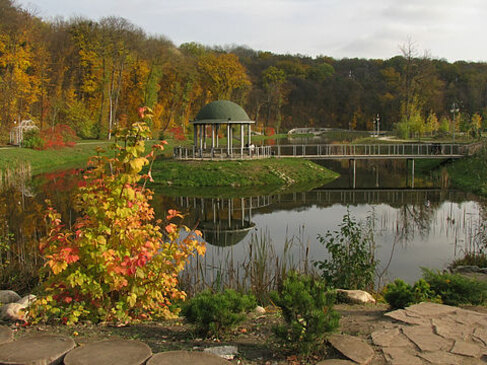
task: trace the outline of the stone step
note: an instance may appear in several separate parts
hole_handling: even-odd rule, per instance
[[[33,364],[38,365],[56,365],[61,363],[64,355],[75,347],[75,343],[71,338],[57,335],[35,335],[21,338],[15,341],[0,345],[0,364],[17,365]]]
[[[142,342],[134,340],[113,339],[109,339],[103,341],[92,343],[78,347],[65,356],[64,363],[66,365],[137,365],[144,364],[152,354],[150,347]]]
[[[201,352],[179,351],[171,351],[155,354],[147,363],[147,365],[175,365],[173,364],[182,365],[227,365],[230,363],[228,361],[221,358],[219,356],[208,353]]]

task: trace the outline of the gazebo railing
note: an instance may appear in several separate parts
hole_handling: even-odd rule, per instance
[[[241,147],[236,148],[220,147],[202,149],[195,146],[191,147],[183,147],[179,146],[174,148],[174,158],[182,160],[191,160],[200,159],[204,160],[233,159],[252,159],[267,158],[272,156],[272,151],[271,146],[253,146],[241,148]]]

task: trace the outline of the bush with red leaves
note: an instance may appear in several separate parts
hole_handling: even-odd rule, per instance
[[[63,124],[59,124],[55,126],[41,131],[40,136],[44,143],[42,149],[56,149],[66,147],[74,147],[79,137],[77,137],[75,132],[72,128],[67,125]]]

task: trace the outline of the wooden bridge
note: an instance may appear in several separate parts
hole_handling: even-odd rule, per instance
[[[275,157],[287,157],[311,159],[332,160],[348,159],[352,160],[361,159],[454,159],[473,154],[482,147],[482,142],[468,145],[460,144],[418,143],[409,143],[407,144],[315,144],[260,146],[255,146],[235,148],[218,148],[204,149],[193,146],[192,148],[180,147],[174,147],[174,158],[184,160],[204,160],[253,159]]]

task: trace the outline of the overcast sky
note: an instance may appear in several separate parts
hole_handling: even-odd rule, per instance
[[[103,17],[112,15],[124,17],[150,34],[164,35],[176,44],[193,41],[211,46],[244,45],[256,50],[264,50],[280,53],[302,54],[311,56],[324,55],[336,58],[377,58],[386,59],[400,54],[399,46],[406,43],[408,38],[412,39],[420,53],[428,51],[433,58],[443,58],[448,60],[487,61],[487,1],[483,0],[178,0],[17,0],[19,4],[46,19],[56,16],[82,16],[97,20]]]

